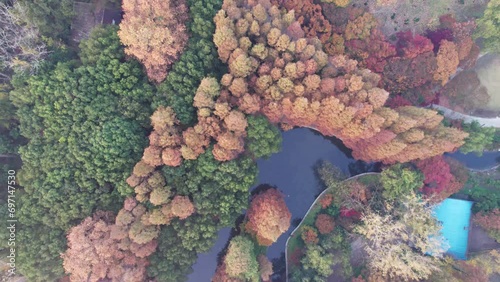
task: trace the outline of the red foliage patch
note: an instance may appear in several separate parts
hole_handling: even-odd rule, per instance
[[[350,209],[343,207],[340,210],[340,215],[343,217],[348,217],[352,218],[357,219],[357,220],[361,218],[361,213],[353,209]]]
[[[290,259],[289,259],[291,264],[295,266],[299,266],[300,265],[300,261],[304,253],[303,254],[303,249],[299,248],[296,248],[290,255]]]

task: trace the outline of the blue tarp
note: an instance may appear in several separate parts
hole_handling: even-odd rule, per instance
[[[471,213],[471,209],[473,202],[462,200],[449,198],[445,200],[435,208],[435,214],[437,218],[442,224],[442,234],[447,241],[450,247],[447,252],[450,255],[456,259],[467,260],[467,251],[469,231],[469,226]]]

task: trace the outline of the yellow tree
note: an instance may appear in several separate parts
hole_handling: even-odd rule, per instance
[[[428,201],[422,200],[413,193],[408,196],[401,198],[399,208],[393,208],[386,214],[381,214],[367,209],[362,218],[362,224],[355,230],[366,237],[367,241],[365,249],[368,255],[368,265],[372,273],[378,273],[387,280],[394,279],[405,281],[426,279],[434,272],[439,271],[439,263],[438,258],[442,257],[446,246],[440,234],[440,227],[433,215],[432,206],[428,205]],[[427,256],[428,252],[433,256]]]
[[[442,40],[440,45],[436,59],[437,59],[437,69],[433,76],[436,81],[441,81],[442,85],[445,85],[449,78],[456,70],[459,64],[459,55],[455,43],[446,40]]]

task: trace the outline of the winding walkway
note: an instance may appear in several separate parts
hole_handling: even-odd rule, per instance
[[[329,191],[330,191],[330,188],[327,188],[319,194],[311,205],[308,210],[305,214],[301,221],[296,228],[292,231],[287,240],[285,244],[285,268],[286,282],[288,282],[289,273],[288,270],[289,270],[288,263],[288,245],[290,238],[292,238],[295,233],[299,229],[309,213],[314,207],[317,202],[323,195]],[[356,179],[362,176],[371,175],[378,175],[381,173],[375,172],[365,172],[367,173],[362,173],[348,178],[341,181],[341,183]]]
[[[442,111],[445,117],[452,119],[459,119],[463,120],[468,123],[472,122],[474,120],[478,122],[483,126],[491,127],[500,128],[500,117],[492,118],[485,118],[474,116],[472,116],[460,113],[439,105],[433,104],[430,107],[437,110]]]

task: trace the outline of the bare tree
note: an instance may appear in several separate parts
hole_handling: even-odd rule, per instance
[[[43,60],[48,53],[47,49],[44,43],[40,41],[39,33],[37,28],[24,21],[27,19],[27,9],[16,1],[12,6],[0,2],[0,80],[8,80],[13,72],[24,72],[35,73]]]

